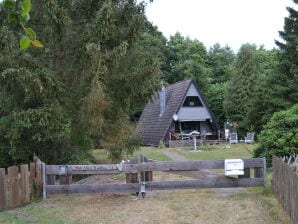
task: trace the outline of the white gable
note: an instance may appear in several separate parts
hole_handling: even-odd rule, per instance
[[[199,96],[199,94],[194,84],[192,83],[189,88],[187,93],[186,96]]]
[[[198,96],[201,101],[203,105],[202,107],[183,107],[183,102],[177,114],[178,116],[178,120],[183,121],[204,121],[208,119],[211,119],[211,116],[203,102],[194,84],[191,84],[191,85],[183,101],[184,103],[185,98],[188,96]]]

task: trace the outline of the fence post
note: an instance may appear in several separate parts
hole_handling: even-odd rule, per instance
[[[37,192],[37,197],[39,197],[40,198],[42,194],[43,184],[42,168],[42,162],[37,162],[36,165],[36,179],[38,184],[37,185],[37,189],[38,187],[36,194]]]
[[[21,171],[20,186],[21,191],[22,203],[26,203],[25,204],[30,202],[30,192],[29,175],[28,164],[24,164],[20,166]]]
[[[36,185],[35,181],[36,175],[36,171],[35,173],[36,168],[35,163],[30,163],[30,188],[31,198],[34,198],[35,196],[35,191]]]
[[[266,161],[266,157],[263,157],[263,173],[264,183],[264,187],[267,188],[267,168]]]
[[[141,182],[144,182],[153,181],[153,171],[144,171],[146,172],[141,172],[140,174]],[[148,160],[145,156],[141,154],[140,157],[141,157],[141,161],[144,162],[148,162]]]
[[[43,199],[46,199],[46,167],[45,163],[42,163],[42,170],[43,184],[43,193],[42,196],[43,194]]]
[[[4,209],[6,206],[6,192],[5,188],[6,184],[5,185],[6,181],[5,168],[0,168],[0,209]]]
[[[9,184],[8,182],[9,196],[9,207],[11,208],[15,207],[20,204],[19,185],[19,177],[18,179],[19,171],[19,167],[15,166],[13,166],[8,168],[8,178]]]

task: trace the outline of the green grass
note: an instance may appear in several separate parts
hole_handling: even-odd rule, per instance
[[[252,156],[251,151],[257,146],[256,144],[248,145],[238,144],[234,144],[236,145],[231,145],[231,148],[229,149],[224,148],[224,145],[214,146],[209,146],[209,149],[207,150],[196,152],[195,153],[193,149],[182,149],[184,150],[170,149],[170,150],[176,153],[181,155],[190,160],[218,160],[225,159],[246,158],[251,158]]]
[[[63,208],[53,207],[50,206],[48,210],[44,205],[41,208],[41,202],[35,202],[23,207],[21,207],[16,209],[5,211],[0,212],[0,223],[3,224],[24,224],[33,223],[54,224],[63,224],[64,222],[60,219],[57,216],[57,215],[61,217],[63,214]]]
[[[163,161],[171,161],[171,159],[162,152],[166,149],[162,149],[147,147],[142,147],[140,151],[139,151],[135,153],[140,153],[144,155],[146,157],[154,160]]]
[[[95,159],[96,163],[101,164],[111,163],[110,159],[108,157],[107,151],[103,149],[94,149],[96,150],[91,150],[90,153]]]
[[[147,158],[160,161],[172,161],[169,157],[163,153],[165,150],[169,150],[173,152],[181,155],[190,160],[219,160],[223,159],[244,158],[251,158],[253,149],[258,145],[254,144],[249,144],[251,145],[243,144],[232,144],[230,149],[224,148],[224,144],[219,145],[204,146],[204,150],[199,151],[201,152],[196,152],[190,147],[177,150],[179,148],[166,148],[162,149],[151,147],[143,147],[138,151],[137,151],[132,155],[135,156],[141,154],[145,155]],[[97,163],[111,163],[105,150],[101,149],[91,150],[91,155],[95,157]],[[129,155],[125,160],[130,158]]]
[[[149,147],[141,147],[141,149],[137,151],[136,150],[132,156],[127,156],[124,158],[122,159],[126,160],[131,158],[140,154],[142,154],[146,157],[150,159],[161,161],[171,161],[171,159],[163,153],[163,151],[164,149],[153,148]],[[95,149],[97,150],[92,150],[90,154],[93,156],[98,164],[108,163],[112,163],[109,159],[106,150],[102,149]]]

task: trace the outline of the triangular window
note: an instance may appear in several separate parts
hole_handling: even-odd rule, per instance
[[[183,107],[203,107],[203,105],[201,101],[198,96],[187,96],[183,104]]]

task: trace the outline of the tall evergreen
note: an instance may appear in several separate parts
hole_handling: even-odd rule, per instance
[[[66,93],[62,83],[57,79],[52,71],[40,65],[39,60],[26,52],[18,50],[19,46],[15,31],[7,24],[3,21],[0,31],[0,45],[1,49],[0,62],[0,167],[26,162],[36,153],[41,158],[49,162],[53,162],[59,158],[65,157],[64,147],[66,149],[70,139],[70,120],[63,110],[63,99]]]
[[[257,60],[259,74],[252,100],[252,104],[247,115],[248,120],[252,121],[253,125],[253,131],[258,133],[262,130],[264,125],[268,122],[272,115],[277,109],[272,104],[272,96],[274,92],[271,86],[268,86],[269,80],[278,73],[278,50],[275,49],[271,50],[267,50],[260,48],[257,52],[256,62]]]
[[[211,84],[208,88],[205,94],[209,105],[211,109],[216,117],[219,124],[223,127],[223,125],[226,120],[223,103],[225,95],[226,86],[227,82],[231,79],[231,77],[234,71],[234,66],[235,56],[232,50],[227,46],[221,48],[220,44],[216,44],[210,48],[208,52],[208,59],[207,63],[210,70],[211,80]]]
[[[284,30],[279,32],[280,36],[284,41],[275,41],[280,50],[279,58],[280,62],[280,66],[279,69],[280,73],[272,77],[270,81],[270,85],[274,88],[273,100],[276,108],[285,109],[294,104],[298,103],[298,47],[298,11],[294,8],[288,7],[289,16],[285,18],[284,25]],[[298,0],[294,0],[296,7],[298,3]]]
[[[28,55],[34,62],[29,64],[17,62],[11,64],[29,67],[31,72],[24,73],[24,80],[31,86],[43,82],[30,78],[38,66],[41,70],[37,78],[43,78],[42,71],[47,71],[53,81],[47,82],[49,90],[56,89],[58,93],[51,91],[45,91],[48,95],[40,94],[39,98],[45,96],[35,104],[39,107],[52,101],[56,103],[49,103],[57,110],[49,110],[47,116],[53,118],[53,123],[45,123],[50,127],[43,127],[48,141],[57,141],[61,146],[50,144],[41,145],[36,143],[39,150],[31,149],[46,162],[78,162],[85,152],[94,146],[106,148],[112,158],[118,159],[125,153],[135,149],[137,141],[131,137],[134,125],[130,121],[130,116],[137,109],[143,106],[159,84],[159,67],[163,59],[162,49],[165,45],[165,40],[162,36],[147,20],[144,14],[144,4],[133,0],[98,1],[90,0],[65,1],[55,0],[32,0],[32,7],[30,25],[35,31],[45,47],[41,49],[29,48],[26,52],[18,52],[23,55]],[[8,120],[5,126],[0,120],[1,144],[1,149],[4,153],[8,153],[7,149],[12,147],[12,150],[21,152],[30,139],[34,139],[31,145],[41,140],[34,134],[38,130],[38,125],[23,124],[31,130],[27,132],[28,138],[24,138],[24,129],[16,130],[12,135],[5,135],[6,140],[2,141],[4,136],[3,131],[9,126],[14,127],[12,122]],[[1,91],[7,91],[5,95],[1,93],[0,98],[14,94],[9,82],[1,79]],[[1,55],[7,61],[18,53],[13,50],[13,54]],[[15,114],[13,110],[2,111],[1,107],[0,115],[10,113]],[[36,124],[42,124],[43,120],[39,117],[35,117]],[[7,36],[6,32],[1,32],[1,40]],[[5,71],[6,67],[0,67],[1,76]],[[62,124],[54,129],[46,129],[58,124]],[[19,87],[26,91],[27,87],[23,84]],[[6,21],[1,13],[1,22]],[[36,106],[29,104],[29,110]],[[13,43],[18,43],[16,39],[11,39]],[[15,142],[24,144],[10,145]],[[10,31],[14,32],[14,27],[10,27]],[[44,92],[46,85],[42,85]],[[6,79],[13,76],[5,76]],[[60,122],[54,120],[60,119]]]
[[[242,45],[237,55],[235,66],[235,72],[232,77],[227,86],[226,95],[224,105],[227,116],[229,119],[238,123],[240,127],[246,127],[246,129],[251,129],[253,124],[248,120],[246,118],[252,104],[252,99],[255,88],[257,81],[258,76],[258,72],[256,60],[256,54],[257,50],[255,45],[246,44]]]
[[[113,158],[119,158],[124,152],[133,148],[131,136],[134,128],[129,119],[133,112],[144,104],[158,84],[159,65],[162,58],[161,49],[164,44],[162,38],[145,18],[144,13],[144,5],[131,0],[101,1],[88,0],[84,1],[34,1],[35,8],[34,21],[41,36],[45,39],[44,44],[48,47],[47,58],[41,62],[51,67],[64,84],[69,94],[64,108],[68,112],[72,121],[71,125],[72,143],[77,147],[87,149],[91,147],[91,141],[95,141],[96,145],[106,148]]]

